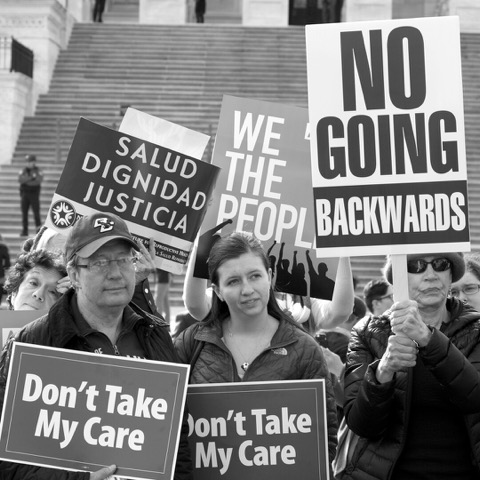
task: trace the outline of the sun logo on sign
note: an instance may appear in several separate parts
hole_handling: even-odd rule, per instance
[[[73,225],[76,218],[76,214],[75,210],[72,205],[65,201],[59,201],[54,204],[51,209],[50,216],[52,221],[56,227],[61,228],[67,228]]]

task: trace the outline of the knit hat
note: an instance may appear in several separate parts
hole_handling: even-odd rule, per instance
[[[435,256],[435,258],[446,258],[450,261],[452,265],[451,269],[452,277],[452,283],[456,282],[462,278],[465,272],[465,266],[463,253],[447,252],[448,253],[422,254],[412,254],[407,256],[407,261],[423,258],[427,256]],[[388,254],[385,265],[383,268],[383,274],[386,280],[391,284],[393,284],[392,279],[392,267],[391,256]]]
[[[70,231],[66,240],[64,253],[67,264],[76,254],[83,258],[88,258],[96,252],[101,247],[112,240],[119,239],[125,240],[130,246],[139,252],[139,248],[129,231],[126,223],[121,218],[114,214],[97,212],[91,215],[82,217],[78,219]]]

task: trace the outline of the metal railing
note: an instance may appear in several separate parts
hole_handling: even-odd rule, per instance
[[[23,73],[33,79],[33,64],[34,56],[33,51],[23,45],[12,37],[0,37],[0,70],[8,70],[11,72],[16,72]]]

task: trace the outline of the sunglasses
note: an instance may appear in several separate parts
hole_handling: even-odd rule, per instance
[[[429,262],[422,259],[411,260],[407,262],[407,269],[408,273],[417,274],[422,273],[426,271],[428,265],[432,265],[433,270],[437,272],[442,272],[451,269],[451,261],[446,258],[437,258]]]

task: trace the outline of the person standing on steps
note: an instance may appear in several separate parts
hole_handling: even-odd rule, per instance
[[[95,0],[93,12],[93,22],[97,22],[101,23],[103,22],[102,15],[104,11],[106,0]]]
[[[204,23],[204,17],[206,9],[206,0],[196,0],[195,3],[195,8],[196,22],[199,23]]]
[[[43,172],[36,166],[36,156],[30,154],[25,157],[27,165],[20,171],[18,179],[20,186],[21,207],[22,217],[22,231],[21,236],[28,236],[28,213],[30,208],[33,210],[35,224],[37,232],[41,226],[40,213],[40,198],[41,184],[43,180]]]

